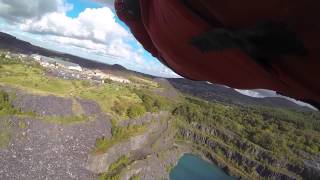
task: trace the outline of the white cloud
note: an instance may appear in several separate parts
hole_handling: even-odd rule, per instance
[[[114,4],[115,0],[91,0],[97,2],[106,6],[112,9],[114,8]]]
[[[235,90],[244,95],[246,95],[252,97],[260,98],[271,97],[278,97],[286,99],[297,104],[301,106],[305,106],[310,108],[315,109],[314,107],[309,104],[305,103],[301,101],[296,100],[292,98],[280,95],[275,92],[275,91],[263,89],[245,90],[235,89]]]
[[[137,62],[141,62],[141,57],[140,53],[134,50],[128,42],[134,42],[134,37],[116,22],[114,13],[107,7],[102,8],[93,9],[87,8],[85,11],[81,12],[77,18],[70,18],[64,13],[55,12],[44,15],[40,20],[34,20],[32,19],[27,21],[20,26],[23,31],[44,35],[52,35],[51,40],[59,43],[84,48],[93,52],[97,52],[120,57],[125,60],[129,60],[133,59]]]
[[[235,90],[244,95],[257,98],[272,97],[276,95],[271,96],[267,96],[263,94],[256,90],[245,90],[235,89]]]
[[[71,18],[67,16],[63,13],[56,12],[44,15],[40,20],[29,20],[22,24],[21,28],[25,31],[42,34],[48,34],[67,37],[71,38],[91,40],[97,43],[103,43],[107,44],[112,43],[113,40],[121,38],[123,39],[130,38],[131,35],[120,25],[115,21],[115,15],[109,8],[105,7],[103,8],[93,9],[87,8],[85,11],[81,12],[77,18]]]
[[[116,17],[113,11],[109,7],[113,7],[113,1],[103,1],[104,5],[108,5],[108,7],[96,8],[87,8],[76,17],[74,18],[67,16],[67,12],[72,6],[65,3],[65,0],[34,0],[31,4],[29,0],[0,0],[0,10],[6,6],[10,6],[13,11],[9,11],[0,12],[0,16],[9,21],[14,22],[12,26],[18,27],[19,30],[15,30],[15,35],[19,34],[24,34],[23,38],[28,41],[44,47],[65,52],[112,64],[117,63],[134,70],[149,74],[170,77],[176,77],[177,75],[154,59],[146,58],[144,48],[134,38],[132,34],[128,31],[116,21]],[[28,7],[19,13],[23,6]],[[39,10],[40,6],[44,9]],[[45,8],[42,7],[46,4]]]
[[[30,19],[39,18],[48,13],[53,12],[65,12],[71,9],[72,9],[72,5],[65,3],[64,0],[32,0],[32,2],[29,0],[0,0],[0,17],[4,18],[5,19],[9,21],[7,22],[14,23],[23,21],[26,19]]]

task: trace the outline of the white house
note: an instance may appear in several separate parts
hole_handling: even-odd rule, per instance
[[[109,75],[109,77],[107,77],[113,81],[127,84],[131,82],[127,79],[121,77],[117,77],[115,76]]]
[[[67,68],[70,70],[74,70],[82,72],[83,70],[81,66],[77,65],[75,66],[68,66]]]
[[[127,79],[117,76],[111,75],[112,74],[107,74],[99,70],[95,70],[94,72],[96,77],[98,77],[102,79],[109,79],[116,82],[123,83],[129,83],[131,82]]]
[[[27,55],[23,54],[19,54],[19,58],[24,58],[29,57]]]
[[[50,63],[45,61],[41,61],[40,64],[41,66],[45,67],[49,67],[50,65]]]
[[[31,58],[32,58],[37,61],[39,61],[37,62],[41,61],[41,56],[37,54],[33,54],[32,56],[31,54]]]
[[[95,76],[96,76],[103,79],[108,78],[108,75],[103,72],[99,70],[95,70],[94,72]]]

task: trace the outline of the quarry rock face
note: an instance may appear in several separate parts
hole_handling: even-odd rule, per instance
[[[197,133],[186,128],[180,128],[178,133],[186,139],[190,140],[196,144],[208,146],[211,150],[212,153],[204,153],[205,156],[216,164],[221,168],[226,170],[230,175],[241,177],[242,176],[231,171],[226,164],[220,162],[216,158],[215,154],[215,149],[218,148],[224,157],[232,161],[236,162],[242,166],[253,170],[258,176],[269,179],[298,179],[293,174],[277,172],[270,168],[260,163],[261,162],[268,162],[269,165],[276,169],[280,168],[287,169],[295,174],[299,175],[307,179],[319,179],[320,175],[320,162],[318,157],[313,160],[309,161],[305,161],[301,166],[297,167],[291,167],[291,165],[281,159],[273,159],[269,152],[259,147],[255,146],[251,143],[243,141],[235,134],[229,134],[228,132],[224,132],[216,128],[207,126],[197,125],[197,128],[203,132],[211,135],[216,136],[224,140],[224,142],[231,142],[235,145],[242,149],[243,151],[250,152],[250,155],[255,156],[257,160],[251,158],[226,146],[226,145],[213,140],[205,136],[200,133]]]
[[[73,100],[60,97],[52,96],[53,95],[47,96],[43,96],[28,94],[17,94],[17,97],[14,99],[13,104],[15,107],[20,109],[25,112],[33,112],[37,114],[37,115],[46,116],[70,116],[73,114],[72,109],[72,101]]]
[[[62,124],[45,121],[38,117],[49,116],[67,116],[74,115],[72,108],[72,100],[54,96],[43,96],[27,94],[18,94],[13,103],[15,107],[28,112],[33,112],[41,116],[29,117],[9,116],[0,118],[0,122],[0,126],[6,125],[6,129],[10,130],[10,142],[7,147],[0,148],[0,179],[28,179],[32,180],[53,179],[86,179],[90,180],[97,179],[98,175],[90,171],[85,168],[88,154],[90,154],[95,145],[96,139],[102,137],[111,138],[111,122],[109,117],[101,112],[99,105],[93,102],[87,101],[80,101],[86,114],[95,116],[94,120],[85,120],[82,122],[67,124]]]

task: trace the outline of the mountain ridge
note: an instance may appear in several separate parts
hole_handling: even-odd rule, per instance
[[[288,108],[298,110],[311,110],[310,108],[304,107],[283,98],[276,97],[256,98],[247,96],[240,93],[231,88],[228,88],[222,85],[214,84],[209,84],[205,82],[201,81],[194,81],[182,78],[163,78],[168,80],[175,88],[182,92],[207,100],[212,101],[216,101],[233,104],[242,105],[262,105],[266,106]],[[37,54],[50,57],[57,57],[62,58],[73,63],[78,64],[83,67],[93,69],[97,69],[120,76],[129,77],[132,75],[136,75],[144,77],[153,79],[158,77],[130,70],[118,64],[111,65],[69,54],[56,51],[50,50],[37,46],[33,45],[30,43],[19,39],[13,36],[6,33],[0,32],[0,49],[4,49],[18,53],[28,54],[29,55],[33,54]]]

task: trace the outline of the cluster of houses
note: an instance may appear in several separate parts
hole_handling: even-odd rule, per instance
[[[84,68],[77,64],[58,58],[53,58],[40,55],[36,54],[33,54],[29,56],[24,54],[16,54],[9,52],[2,52],[3,56],[4,54],[6,58],[14,58],[23,59],[30,58],[39,63],[42,67],[46,68],[48,73],[51,75],[65,79],[76,79],[89,80],[93,81],[97,83],[105,83],[106,80],[110,80],[116,82],[123,83],[127,83],[125,84],[132,83],[127,79],[122,77],[116,76],[112,74],[103,72],[100,70],[95,70]]]
[[[130,83],[130,80],[127,79],[122,77],[115,76],[111,74],[102,72],[101,70],[95,70],[84,68],[77,64],[62,60],[63,59],[56,58],[52,58],[39,55],[31,55],[31,56],[35,61],[39,62],[40,65],[48,69],[51,74],[55,76],[61,77],[65,79],[80,79],[91,80],[95,82],[101,83],[105,83],[105,80],[110,80],[121,83]]]
[[[20,54],[12,53],[8,51],[3,51],[5,52],[1,51],[1,55],[2,55],[6,58],[11,59],[12,58],[23,59],[28,57],[28,55],[22,54]]]
[[[83,70],[81,66],[77,64],[66,61],[63,60],[58,58],[53,58],[34,54],[30,56],[42,66],[46,68],[59,68],[71,70],[82,72]]]

